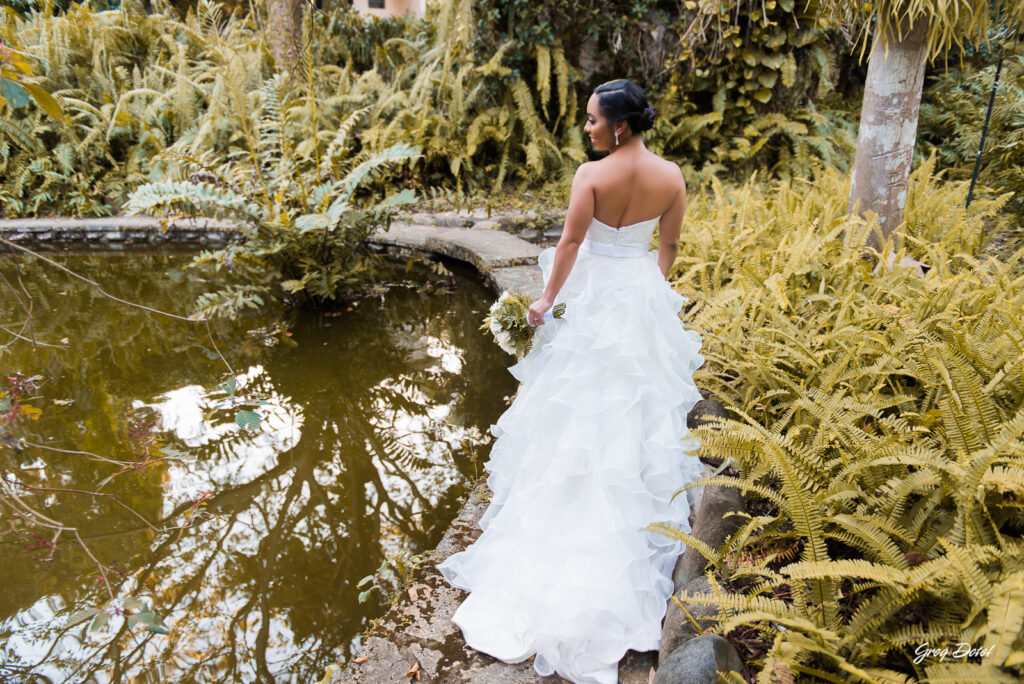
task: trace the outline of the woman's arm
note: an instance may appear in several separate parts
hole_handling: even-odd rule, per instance
[[[669,208],[663,215],[659,224],[659,237],[658,266],[666,279],[671,268],[676,258],[682,222],[687,204],[686,186],[681,171],[676,167],[678,175],[678,187],[677,192]]]
[[[560,239],[556,247],[551,273],[542,296],[529,306],[537,319],[552,306],[562,286],[569,275],[577,257],[578,249],[585,237],[594,214],[595,201],[592,181],[593,163],[588,162],[581,165],[577,170],[571,186],[570,199],[564,226]]]

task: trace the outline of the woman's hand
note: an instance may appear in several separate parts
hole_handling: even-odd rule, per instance
[[[542,297],[533,301],[528,308],[527,315],[527,319],[530,324],[535,326],[544,324],[543,315],[548,309],[552,308],[553,304],[552,298],[543,295]]]

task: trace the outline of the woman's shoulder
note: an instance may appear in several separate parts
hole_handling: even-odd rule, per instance
[[[677,184],[683,182],[682,172],[678,164],[671,160],[665,158],[645,149],[633,162],[634,169],[638,168],[650,179],[657,179],[659,183]],[[597,162],[590,162],[595,164],[611,161],[609,156]]]

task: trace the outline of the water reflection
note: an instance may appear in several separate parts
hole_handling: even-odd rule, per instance
[[[26,285],[34,298],[36,339],[57,343],[67,337],[71,349],[41,348],[41,360],[24,343],[12,346],[1,360],[5,368],[36,372],[40,360],[53,378],[40,391],[41,419],[21,431],[28,440],[131,460],[125,427],[133,421],[155,420],[155,433],[183,457],[110,478],[119,468],[77,456],[0,448],[4,472],[31,486],[91,489],[114,495],[164,531],[154,533],[141,519],[103,497],[38,492],[27,494],[48,516],[77,527],[96,559],[122,573],[111,577],[117,594],[148,600],[172,631],[166,636],[130,628],[117,616],[103,629],[64,628],[70,613],[106,600],[95,565],[73,542],[61,541],[53,561],[37,561],[26,549],[32,534],[13,517],[1,518],[0,569],[6,589],[0,597],[0,675],[34,681],[138,681],[142,682],[317,681],[330,664],[347,658],[367,620],[382,610],[375,597],[360,605],[358,580],[373,573],[385,555],[432,548],[455,513],[466,480],[487,453],[487,429],[515,388],[506,358],[477,328],[490,294],[473,279],[460,276],[454,289],[391,287],[383,297],[363,300],[349,310],[299,317],[292,328],[298,348],[266,347],[245,331],[268,323],[260,318],[216,325],[216,338],[243,392],[263,400],[260,429],[248,432],[236,425],[232,408],[214,408],[225,399],[223,365],[201,326],[191,326],[113,304],[90,289],[22,260]],[[99,280],[113,294],[181,314],[209,284],[183,278],[175,264],[187,261],[187,254],[64,255],[64,264]],[[0,296],[0,315],[8,328],[20,321],[14,302]],[[422,283],[430,277],[425,269],[411,277]]]

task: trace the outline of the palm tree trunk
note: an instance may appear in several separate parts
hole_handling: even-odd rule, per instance
[[[909,29],[904,20],[900,24],[902,39],[891,29],[887,31],[876,30],[870,56],[861,113],[857,147],[847,213],[877,211],[882,237],[880,242],[876,231],[869,235],[867,245],[877,250],[901,222],[903,213],[916,135],[927,55],[926,42],[929,28],[927,20],[920,19]]]
[[[303,0],[267,0],[268,10],[268,23],[267,32],[269,41],[279,70],[291,70],[299,61],[298,45],[301,40],[302,32],[302,20]]]

